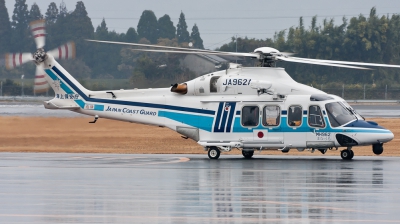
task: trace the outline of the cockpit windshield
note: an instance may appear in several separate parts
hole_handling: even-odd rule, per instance
[[[327,103],[325,107],[329,118],[330,123],[332,127],[337,127],[345,124],[353,120],[357,119],[357,118],[351,110],[347,108],[340,102],[334,102],[330,103]]]
[[[365,118],[352,108],[346,101],[342,101],[343,105],[350,110],[351,110],[352,113],[357,116],[357,119],[364,120],[365,120]]]

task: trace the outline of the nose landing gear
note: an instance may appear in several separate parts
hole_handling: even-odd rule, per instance
[[[354,157],[354,153],[351,149],[351,147],[349,147],[346,149],[341,151],[341,158],[344,160],[350,160]]]
[[[374,154],[379,155],[383,153],[383,144],[381,143],[377,144],[373,144],[372,146],[372,149]]]

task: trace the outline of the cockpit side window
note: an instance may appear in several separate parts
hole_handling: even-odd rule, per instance
[[[265,106],[263,112],[263,119],[262,121],[264,126],[279,126],[280,122],[280,107],[278,106]]]
[[[249,127],[251,127],[258,126],[259,122],[259,116],[260,118],[259,111],[259,107],[257,106],[244,106],[242,109],[242,116],[241,118],[242,126]]]
[[[221,76],[213,76],[210,80],[210,92],[218,92],[217,84],[218,80],[220,77]]]
[[[314,105],[309,107],[308,124],[312,127],[321,127],[321,128],[325,127],[325,125],[323,119],[323,118],[320,107],[318,106],[314,106]]]
[[[328,103],[325,105],[329,120],[332,127],[337,127],[345,124],[351,121],[356,119],[356,116],[347,108],[344,105],[339,102],[331,102],[333,103]]]
[[[288,112],[288,122],[289,126],[301,126],[302,122],[302,107],[298,105],[294,106],[290,106]]]

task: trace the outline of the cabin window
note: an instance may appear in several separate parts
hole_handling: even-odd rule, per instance
[[[295,126],[293,127],[300,126],[301,126],[302,122],[302,107],[297,105],[293,106],[290,106],[288,112],[288,122],[289,126]]]
[[[312,127],[325,127],[325,125],[323,119],[323,118],[320,107],[318,106],[311,106],[309,107],[308,124]]]
[[[259,107],[257,106],[243,106],[241,114],[242,114],[241,121],[243,126],[258,126],[259,122]]]
[[[278,106],[265,106],[263,110],[263,119],[262,121],[264,126],[279,126],[280,122],[280,107]]]
[[[219,76],[213,76],[210,80],[210,92],[217,92],[218,90],[217,85],[218,79],[221,77]]]

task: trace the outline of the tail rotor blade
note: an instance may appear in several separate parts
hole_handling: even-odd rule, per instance
[[[45,78],[45,70],[44,72],[42,65],[41,67],[40,65],[36,67],[36,71],[34,83],[34,92],[37,93],[46,92],[49,88],[50,87],[48,83]]]
[[[32,54],[30,53],[7,53],[5,56],[5,65],[7,69],[12,69],[17,67],[27,62],[34,60]]]
[[[45,26],[45,20],[38,20],[30,23],[30,26],[32,34],[36,43],[36,45],[37,49],[42,48],[45,46],[45,37],[46,33]]]
[[[48,54],[52,55],[56,60],[61,59],[74,59],[76,55],[75,43],[73,42],[69,42],[65,44],[60,46],[59,47],[48,52]]]

